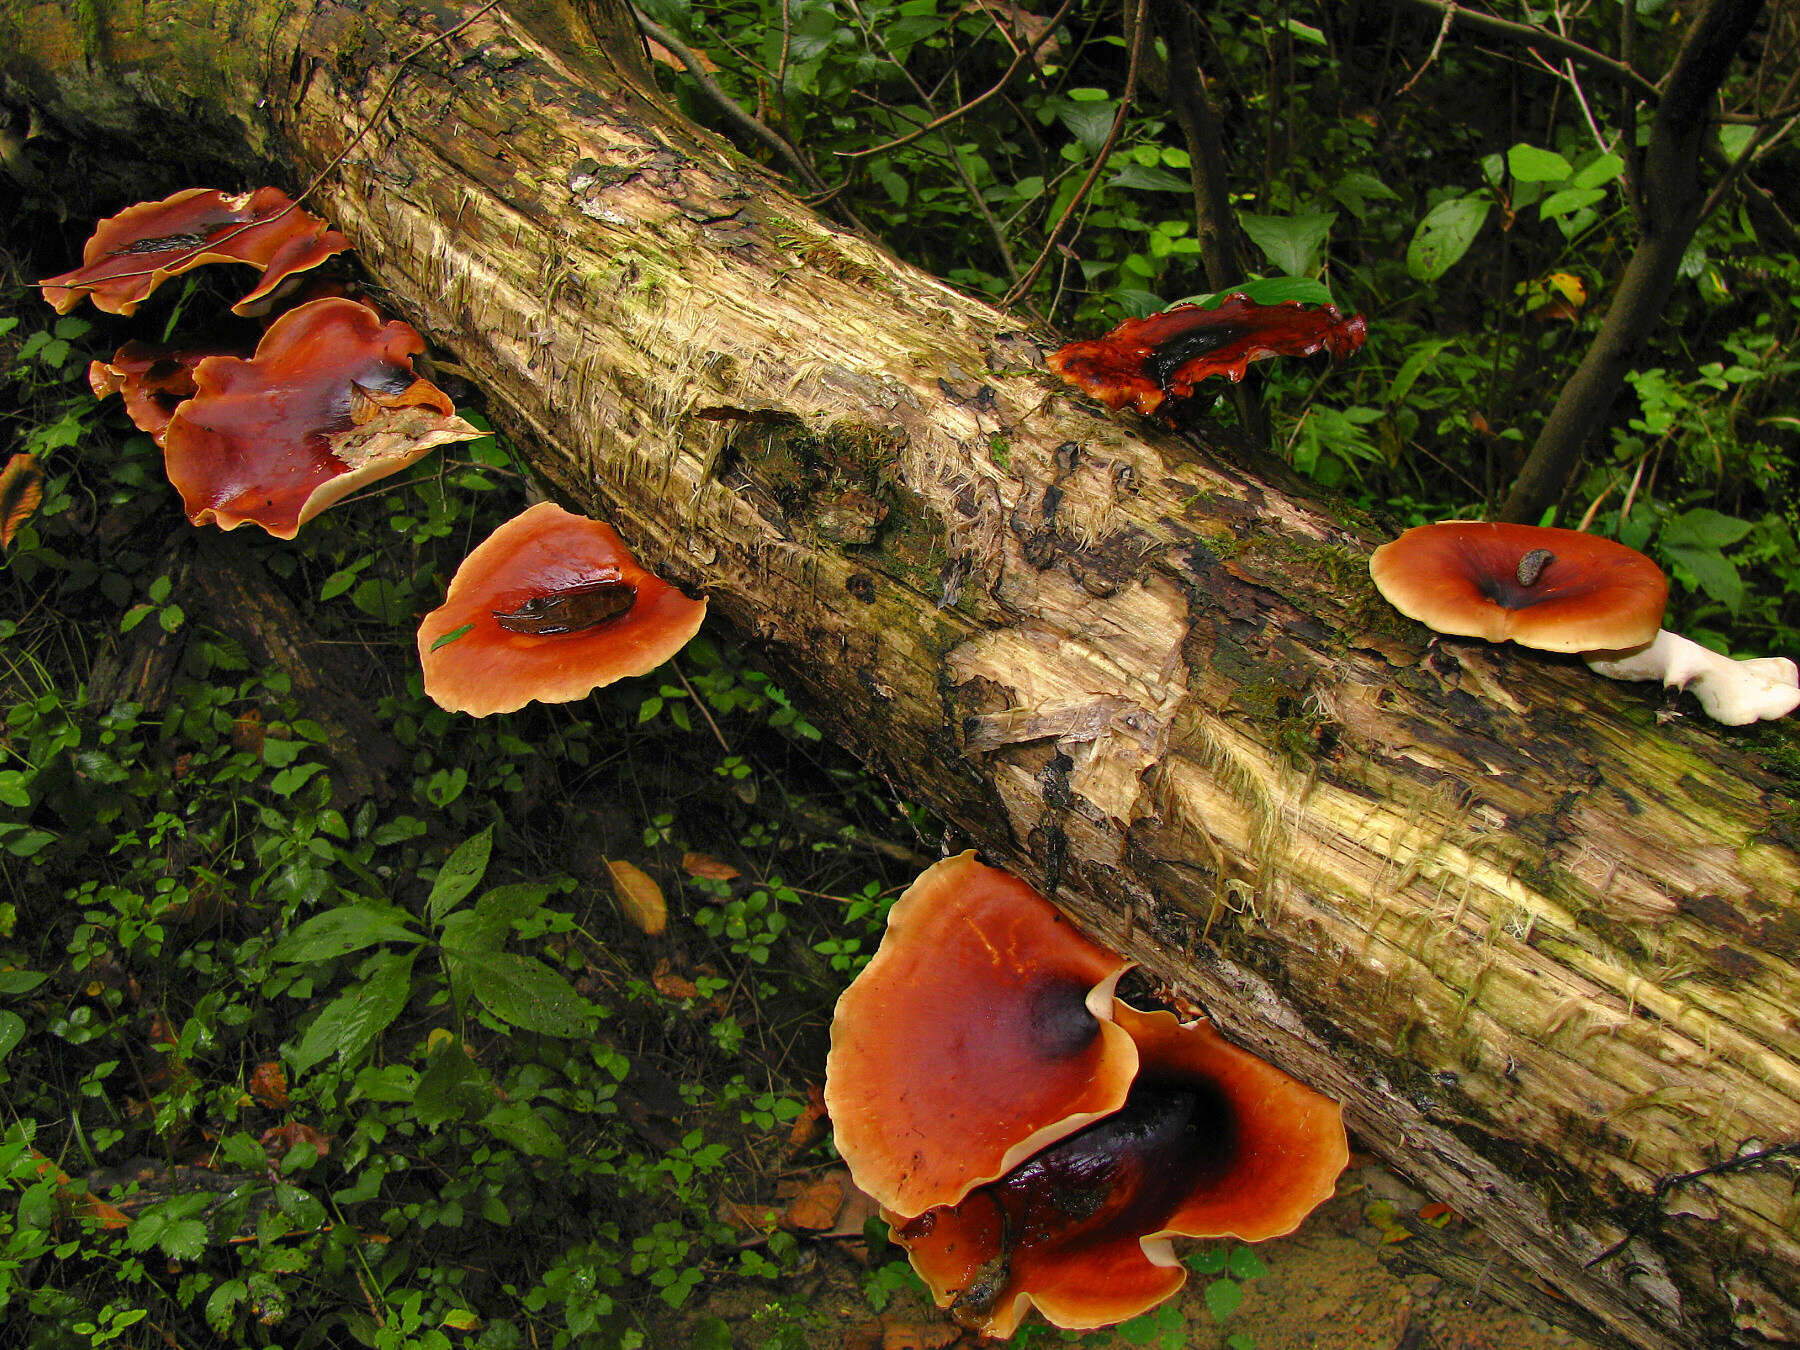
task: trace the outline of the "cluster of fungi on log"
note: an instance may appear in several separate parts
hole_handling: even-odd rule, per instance
[[[1172,1236],[1263,1238],[1289,1233],[1332,1192],[1349,1154],[1338,1106],[1219,1037],[1209,1026],[1132,1008],[1113,996],[1127,961],[1089,942],[1037,891],[965,853],[934,865],[893,905],[883,945],[834,1010],[824,1095],[839,1151],[857,1183],[874,1198],[940,1307],[987,1336],[1010,1337],[1032,1305],[1060,1328],[1085,1329],[1125,1320],[1175,1294],[1186,1278],[1169,1242]]]
[[[332,296],[301,304],[273,321],[247,360],[241,346],[217,340],[173,347],[128,341],[110,361],[93,361],[88,377],[96,397],[122,394],[129,418],[163,449],[166,472],[193,524],[215,523],[225,530],[253,522],[278,538],[292,538],[306,521],[359,486],[401,470],[439,444],[478,438],[481,430],[456,416],[451,398],[412,372],[412,358],[424,349],[423,337],[401,321],[386,321],[362,303]],[[187,189],[159,202],[141,203],[101,222],[85,247],[83,267],[39,283],[45,299],[62,313],[87,297],[102,311],[129,316],[166,279],[210,262],[240,262],[263,269],[258,285],[232,307],[239,314],[266,312],[287,282],[351,247],[346,238],[272,186],[233,197],[211,189]]]
[[[468,556],[452,580],[443,605],[425,617],[416,637],[427,695],[447,710],[480,716],[517,710],[530,701],[567,702],[620,679],[645,674],[669,659],[697,633],[706,614],[706,601],[691,599],[640,566],[611,527],[542,501],[500,527]]]
[[[129,316],[166,279],[211,262],[238,262],[263,269],[259,284],[233,306],[234,313],[253,314],[266,307],[283,281],[351,248],[348,239],[305,211],[278,188],[264,187],[235,197],[210,189],[186,189],[158,202],[140,203],[100,222],[84,249],[84,266],[39,283],[46,301],[65,314],[86,296],[103,312]]]
[[[1160,412],[1169,417],[1192,397],[1196,384],[1220,375],[1234,382],[1242,380],[1250,362],[1276,356],[1309,356],[1323,349],[1340,362],[1360,348],[1366,337],[1366,323],[1361,315],[1344,316],[1332,305],[1306,306],[1295,300],[1276,305],[1258,305],[1242,293],[1231,295],[1211,309],[1191,304],[1123,323],[1101,338],[1067,344],[1047,358],[1051,370],[1115,410],[1130,406],[1146,416]]]
[[[1378,589],[1399,611],[1439,633],[1504,641],[1551,652],[1578,653],[1595,673],[1621,680],[1661,680],[1666,687],[1688,689],[1712,719],[1731,726],[1783,716],[1800,706],[1800,668],[1784,657],[1736,661],[1660,628],[1667,598],[1667,578],[1649,557],[1616,542],[1574,530],[1480,521],[1449,521],[1413,528],[1373,552],[1369,570]]]
[[[450,397],[412,370],[424,338],[404,322],[386,319],[364,302],[328,293],[273,319],[252,353],[222,342],[170,347],[133,341],[88,369],[95,397],[122,394],[132,423],[153,437],[192,523],[227,529],[251,522],[283,539],[354,489],[403,469],[441,444],[478,438],[482,430],[457,416]],[[642,569],[610,528],[543,502],[500,528],[459,569],[443,606],[426,618],[418,637],[427,693],[447,709],[481,715],[577,698],[614,680],[650,672],[697,633],[707,608]],[[133,207],[102,222],[84,250],[84,267],[40,283],[45,299],[64,313],[86,295],[103,311],[128,315],[166,279],[213,260],[243,262],[264,269],[260,284],[232,308],[239,314],[265,312],[284,281],[349,248],[348,240],[273,187],[233,197],[199,188]],[[35,503],[21,485],[0,526],[5,541]],[[20,465],[7,481],[24,485],[28,466]]]

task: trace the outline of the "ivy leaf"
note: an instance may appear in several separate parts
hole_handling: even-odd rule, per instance
[[[1205,1302],[1215,1321],[1225,1321],[1241,1304],[1243,1295],[1241,1286],[1234,1280],[1227,1278],[1219,1278],[1209,1283],[1204,1292]]]

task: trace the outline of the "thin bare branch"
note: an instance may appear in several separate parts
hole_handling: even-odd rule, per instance
[[[1584,67],[1607,75],[1632,89],[1638,96],[1653,103],[1660,97],[1657,87],[1629,66],[1590,48],[1548,31],[1466,8],[1452,0],[1393,0],[1398,6],[1440,19],[1446,27],[1461,25],[1493,39],[1527,47],[1553,56],[1571,60]]]
[[[902,147],[976,110],[1000,94],[1020,68],[1033,58],[1038,49],[1050,38],[1072,7],[1074,0],[1065,0],[1038,37],[1018,53],[998,81],[985,92],[947,113],[899,137],[876,146],[858,150],[837,152],[841,158],[856,159],[874,155]]]
[[[1091,170],[1048,233],[1043,249],[1033,264],[1001,301],[1004,306],[1016,303],[1037,279],[1057,246],[1062,230],[1089,193],[1109,160],[1135,97],[1145,39],[1147,0],[1137,0],[1127,76],[1118,111]]]

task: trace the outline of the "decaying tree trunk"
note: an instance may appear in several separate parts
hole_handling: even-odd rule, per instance
[[[763,641],[820,722],[1215,1017],[1229,1033],[1342,1101],[1367,1146],[1476,1221],[1619,1342],[1671,1350],[1800,1338],[1800,1205],[1794,1144],[1800,1140],[1800,869],[1794,808],[1754,752],[1783,735],[1660,722],[1643,688],[1603,684],[1575,662],[1456,641],[1435,646],[1372,594],[1365,567],[1370,534],[1277,476],[1086,404],[1045,373],[1035,334],[820,222],[761,173],[647,94],[618,14],[585,29],[566,6],[176,0],[103,8],[105,30],[86,45],[57,5],[8,11],[7,91],[76,135],[216,127],[223,158],[269,157],[292,189],[343,153],[311,203],[348,233],[395,307],[486,385],[498,415],[569,499],[613,519],[654,566],[713,597],[714,613]]]

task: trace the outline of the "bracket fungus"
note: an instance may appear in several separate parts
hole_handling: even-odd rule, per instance
[[[1564,653],[1639,646],[1651,640],[1659,628],[1667,597],[1667,579],[1651,559],[1612,540],[1568,529],[1461,520],[1416,527],[1373,551],[1370,574],[1383,596],[1404,614],[1443,634],[1475,637]]]
[[[1144,1013],[1118,1002],[1115,1019],[1138,1046],[1142,1067],[1123,1108],[1049,1147],[955,1204],[908,1219],[890,1215],[894,1233],[941,1307],[986,1336],[1009,1337],[1033,1304],[1059,1328],[1087,1329],[1135,1317],[1179,1291],[1187,1275],[1169,1242],[1173,1236],[1222,1237],[1253,1241],[1287,1234],[1332,1193],[1349,1154],[1339,1106],[1251,1054],[1230,1045],[1204,1022],[1181,1024],[1171,1013]]]
[[[263,187],[237,196],[199,187],[180,191],[161,201],[140,203],[101,221],[85,246],[83,267],[39,282],[43,297],[61,313],[68,313],[85,295],[103,312],[129,315],[166,279],[213,261],[240,262],[263,270],[258,285],[232,307],[237,314],[255,314],[287,277],[314,267],[351,247],[347,238],[299,206],[277,187]]]
[[[861,1189],[894,1214],[913,1215],[957,1201],[974,1186],[999,1178],[1034,1153],[1121,1106],[1139,1063],[1130,1036],[1113,1021],[1113,989],[1130,962],[1091,943],[1047,900],[1025,883],[964,853],[939,862],[922,874],[893,905],[882,944],[870,963],[840,998],[834,1011],[824,1093],[839,1151]]]
[[[162,434],[166,472],[194,525],[212,522],[227,530],[252,522],[278,538],[291,539],[305,522],[362,485],[397,472],[441,444],[478,438],[483,432],[457,416],[450,397],[412,372],[412,357],[424,349],[423,338],[405,322],[383,320],[366,306],[346,299],[322,299],[289,312],[270,325],[250,359],[210,356],[193,368],[195,395],[177,407]]]
[[[1360,314],[1346,317],[1332,305],[1308,306],[1296,301],[1260,306],[1239,292],[1210,309],[1191,304],[1123,323],[1101,338],[1067,344],[1047,359],[1048,366],[1063,378],[1116,410],[1131,405],[1144,415],[1173,411],[1167,400],[1188,400],[1198,383],[1215,375],[1241,382],[1251,361],[1278,356],[1309,356],[1323,349],[1340,362],[1355,352],[1366,338],[1366,322]]]
[[[147,433],[161,446],[164,432],[176,409],[196,392],[194,370],[202,360],[214,355],[246,356],[245,348],[224,343],[180,349],[133,339],[122,346],[110,361],[92,360],[87,377],[96,398],[103,399],[116,392],[122,396],[128,417],[138,429]]]
[[[543,501],[499,527],[466,558],[451,581],[444,604],[425,617],[417,636],[426,694],[446,710],[480,716],[516,710],[531,701],[568,702],[616,680],[648,673],[674,655],[700,629],[707,607],[642,568],[610,527]]]
[[[1598,651],[1583,653],[1587,666],[1598,674],[1615,680],[1660,680],[1665,688],[1681,688],[1694,695],[1709,718],[1726,725],[1739,725],[1786,716],[1800,706],[1800,669],[1792,659],[1777,657],[1736,660],[1666,630],[1660,630],[1649,643],[1624,651]]]

